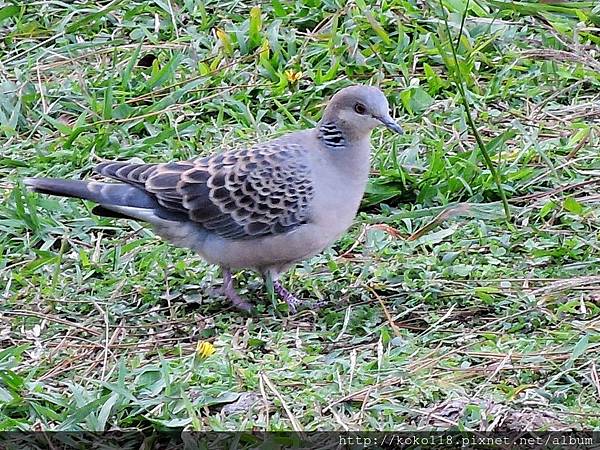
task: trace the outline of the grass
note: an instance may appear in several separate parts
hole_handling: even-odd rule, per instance
[[[600,428],[598,359],[600,351],[599,87],[600,8],[595,2],[537,3],[492,0],[425,2],[390,0],[380,3],[300,0],[252,5],[237,1],[115,0],[108,2],[28,2],[24,7],[0,1],[0,390],[0,430],[214,429],[393,430],[448,428],[483,430]],[[379,83],[407,132],[398,138],[385,131],[374,132],[371,182],[355,226],[331,249],[299,265],[286,276],[286,285],[304,298],[328,301],[325,309],[289,316],[273,309],[256,275],[245,271],[236,276],[242,294],[258,305],[258,315],[243,317],[206,292],[219,281],[218,271],[186,250],[172,248],[137,223],[92,217],[89,203],[27,194],[20,183],[25,176],[86,177],[100,159],[137,157],[149,161],[180,159],[251,143],[316,124],[326,97],[349,83]],[[499,193],[507,196],[512,219],[507,222]],[[482,143],[493,165],[485,164]],[[473,128],[464,109],[469,104]],[[490,168],[497,170],[501,191]]]

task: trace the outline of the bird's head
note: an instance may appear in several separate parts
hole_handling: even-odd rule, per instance
[[[360,138],[368,135],[375,128],[382,125],[397,133],[402,133],[402,129],[390,115],[388,101],[380,89],[370,86],[357,85],[344,88],[336,93],[331,99],[325,110],[322,122],[328,123],[332,122],[350,136]]]

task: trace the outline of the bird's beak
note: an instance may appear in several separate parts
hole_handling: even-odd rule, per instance
[[[400,134],[404,133],[403,132],[402,128],[389,116],[385,116],[387,117],[374,117],[378,120],[389,129],[396,133]]]

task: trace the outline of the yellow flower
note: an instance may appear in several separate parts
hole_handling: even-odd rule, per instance
[[[303,77],[303,73],[300,71],[296,71],[293,69],[289,69],[285,71],[285,75],[288,81],[292,83],[294,83],[301,79]]]
[[[216,350],[214,346],[209,342],[205,341],[200,341],[197,343],[196,350],[196,354],[200,357],[204,359],[207,358],[216,352]]]

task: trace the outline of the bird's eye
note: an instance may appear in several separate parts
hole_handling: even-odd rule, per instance
[[[354,107],[355,112],[361,115],[365,114],[366,112],[366,106],[361,103],[356,103]]]

